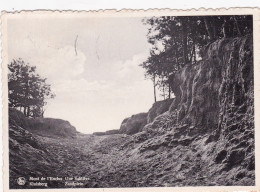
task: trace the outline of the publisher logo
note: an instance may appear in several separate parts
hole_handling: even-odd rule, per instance
[[[27,180],[23,177],[19,177],[17,180],[18,185],[25,185],[26,181]]]

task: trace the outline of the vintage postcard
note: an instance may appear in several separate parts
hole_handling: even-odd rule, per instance
[[[40,11],[2,12],[1,17],[3,103],[4,191],[178,191],[260,191],[259,159],[260,155],[260,67],[259,26],[260,10],[256,8],[235,8],[214,10],[146,10],[62,11]]]

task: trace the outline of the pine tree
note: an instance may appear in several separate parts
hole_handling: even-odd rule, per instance
[[[171,75],[186,65],[191,65],[196,64],[198,60],[202,57],[201,52],[202,48],[214,41],[221,38],[233,38],[251,34],[253,30],[252,16],[248,15],[241,16],[241,15],[231,16],[169,16],[153,17],[143,20],[143,23],[148,26],[147,40],[152,46],[149,58],[143,63],[141,65],[146,71],[145,75],[150,77],[153,81],[154,89],[157,85],[163,96],[165,98],[165,90],[168,89],[168,97],[171,97],[170,83],[169,79]]]
[[[12,61],[8,66],[9,71],[8,76],[8,87],[9,107],[13,107],[23,112],[26,117],[38,117],[43,116],[44,112],[44,107],[47,103],[45,100],[56,97],[51,91],[51,86],[46,83],[46,79],[39,76],[36,72],[36,67],[30,65],[25,63],[22,59],[18,59]]]

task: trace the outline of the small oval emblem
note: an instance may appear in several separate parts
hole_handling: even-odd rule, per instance
[[[24,185],[26,183],[26,179],[23,177],[19,177],[17,180],[18,185]]]

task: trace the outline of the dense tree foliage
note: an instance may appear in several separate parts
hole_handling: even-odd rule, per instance
[[[169,76],[181,68],[188,64],[195,64],[202,57],[201,52],[202,48],[214,41],[221,38],[231,38],[243,36],[252,33],[253,29],[252,16],[248,15],[242,16],[238,15],[236,16],[169,16],[155,17],[144,19],[143,23],[148,26],[148,31],[147,38],[152,47],[149,58],[143,63],[141,65],[146,71],[145,76],[153,80],[154,86],[155,100],[156,102],[156,87],[157,85],[162,92],[162,96],[166,97],[166,91],[168,88],[168,97],[171,97],[171,92],[169,84]]]
[[[47,103],[46,100],[50,98],[54,98],[55,95],[51,92],[51,88],[49,84],[46,83],[46,79],[39,76],[36,72],[36,67],[26,64],[22,59],[18,59],[12,61],[8,66],[9,71],[8,76],[8,89],[9,107],[13,107],[23,112],[25,116],[30,117],[38,117],[43,116],[44,112],[44,107]]]

